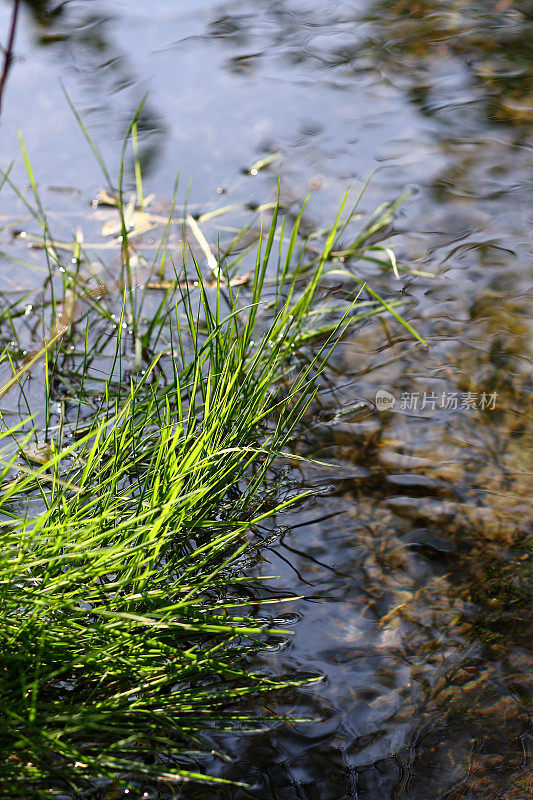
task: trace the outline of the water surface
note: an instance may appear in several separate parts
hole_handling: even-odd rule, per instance
[[[262,660],[267,668],[323,674],[321,684],[286,698],[286,709],[321,721],[282,726],[260,736],[224,742],[237,759],[235,768],[212,760],[211,772],[251,780],[256,787],[246,793],[220,792],[220,797],[275,799],[524,800],[533,792],[527,765],[528,710],[531,700],[531,277],[532,8],[530,2],[325,2],[321,0],[137,1],[72,0],[63,4],[26,1],[0,127],[2,169],[15,159],[14,180],[25,181],[16,131],[20,126],[47,205],[60,229],[73,230],[103,181],[63,95],[63,83],[114,172],[123,135],[138,103],[149,93],[140,121],[142,160],[149,190],[168,203],[176,171],[192,182],[191,203],[207,208],[225,190],[229,199],[261,202],[274,196],[279,172],[283,197],[300,201],[311,191],[307,215],[318,227],[330,221],[347,186],[358,190],[374,171],[361,208],[367,211],[412,189],[390,234],[400,260],[432,278],[360,268],[362,273],[390,295],[410,299],[406,315],[430,344],[425,351],[391,320],[367,323],[340,346],[333,364],[336,384],[324,393],[298,444],[299,452],[335,465],[332,469],[305,467],[305,482],[322,488],[316,500],[278,519],[279,541],[259,570],[280,575],[276,590],[304,596],[289,607],[295,618],[293,643]],[[33,269],[2,266],[1,289],[38,291],[43,279],[36,256]],[[24,210],[14,196],[1,192],[0,250],[12,253],[11,229]],[[257,176],[241,174],[257,159],[278,151],[280,158]],[[376,409],[376,391],[387,390],[396,400],[393,410]],[[0,27],[5,31],[11,4],[0,6]]]

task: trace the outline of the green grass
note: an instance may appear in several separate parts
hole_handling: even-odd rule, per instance
[[[91,254],[78,233],[70,244],[53,239],[25,148],[23,153],[34,194],[33,203],[18,191],[36,223],[49,275],[41,300],[42,339],[24,344],[24,297],[2,308],[0,365],[9,368],[0,396],[12,411],[4,413],[0,444],[0,530],[0,796],[13,798],[90,796],[97,787],[159,788],[162,796],[176,796],[183,781],[218,782],[197,767],[213,746],[206,733],[268,726],[273,716],[262,708],[261,694],[302,682],[298,676],[271,676],[253,672],[253,654],[289,635],[273,611],[267,589],[246,574],[261,550],[254,528],[283,509],[304,501],[306,494],[280,478],[278,469],[312,404],[333,347],[348,326],[370,314],[396,312],[397,303],[362,291],[362,282],[350,268],[350,258],[378,259],[380,245],[365,246],[367,237],[388,225],[393,208],[386,207],[336,256],[355,209],[343,214],[321,235],[301,235],[302,212],[290,223],[278,201],[257,243],[236,254],[241,234],[204,274],[188,245],[172,246],[176,197],[151,261],[136,241],[137,232],[127,219],[136,208],[145,208],[135,123],[132,127],[137,198],[126,203],[124,152],[116,201],[121,232],[112,240],[120,259],[119,279],[102,288],[109,266],[96,246]],[[29,379],[42,382],[43,401],[34,418],[25,389]],[[327,274],[343,279],[343,290],[330,295]],[[20,414],[13,421],[15,394]],[[243,283],[244,264],[251,274]]]

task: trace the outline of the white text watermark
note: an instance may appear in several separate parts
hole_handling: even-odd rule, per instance
[[[434,410],[477,410],[490,411],[496,409],[497,393],[479,392],[402,392],[398,397],[383,389],[378,389],[375,398],[375,403],[378,410],[393,410],[396,406],[397,410],[413,411]]]

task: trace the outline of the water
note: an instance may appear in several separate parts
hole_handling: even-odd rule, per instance
[[[192,176],[191,202],[208,207],[223,186],[232,200],[262,201],[274,195],[278,171],[285,196],[300,200],[312,189],[307,215],[319,225],[331,220],[346,186],[357,188],[375,171],[363,202],[365,211],[412,188],[391,237],[403,262],[435,278],[403,276],[398,284],[368,267],[364,276],[413,300],[406,314],[430,345],[426,352],[391,321],[367,324],[343,344],[335,356],[336,386],[322,395],[323,410],[309,420],[298,450],[335,465],[334,469],[304,467],[305,481],[324,488],[313,502],[279,519],[279,542],[260,571],[281,575],[276,589],[305,597],[286,608],[297,615],[292,644],[262,660],[267,668],[323,674],[323,682],[286,698],[284,708],[322,721],[281,726],[263,735],[224,743],[239,761],[234,768],[212,761],[210,771],[256,781],[251,793],[220,792],[220,797],[275,799],[524,800],[533,793],[527,762],[528,709],[531,698],[531,284],[533,259],[531,246],[532,8],[528,1],[417,3],[243,0],[232,2],[165,0],[116,2],[73,0],[65,4],[25,3],[14,66],[3,103],[1,168],[16,158],[12,176],[24,181],[15,128],[21,127],[46,202],[66,231],[102,182],[61,91],[61,79],[113,169],[129,118],[146,92],[150,94],[140,121],[143,164],[150,191],[168,198],[177,169],[185,182]],[[10,249],[9,222],[22,208],[3,192],[0,196],[0,249]],[[1,288],[21,286],[37,291],[43,274],[24,268],[16,276],[6,268]],[[257,158],[279,150],[280,160],[257,176],[241,175]],[[375,410],[378,389],[394,396],[394,409]],[[11,4],[0,6],[0,26],[5,30]]]

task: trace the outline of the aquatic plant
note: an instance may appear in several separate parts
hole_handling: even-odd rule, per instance
[[[261,540],[253,533],[265,521],[308,495],[280,477],[278,468],[315,395],[330,353],[347,326],[367,315],[398,310],[372,291],[364,298],[358,276],[348,270],[349,258],[378,258],[379,245],[364,245],[391,217],[386,207],[342,250],[343,266],[330,262],[354,213],[342,216],[346,198],[333,225],[318,236],[300,236],[301,210],[288,233],[280,199],[270,207],[271,223],[259,232],[256,243],[234,256],[242,231],[226,251],[215,256],[196,221],[185,212],[180,219],[198,242],[209,268],[206,274],[185,238],[179,250],[168,243],[175,220],[175,199],[151,263],[134,242],[141,225],[155,226],[146,215],[134,119],[128,135],[133,136],[136,197],[126,202],[123,151],[118,190],[110,186],[104,199],[119,219],[114,244],[120,256],[120,277],[105,284],[106,262],[90,253],[78,231],[70,244],[53,239],[26,150],[22,147],[34,196],[32,203],[3,175],[28,208],[40,230],[32,239],[46,258],[49,275],[40,313],[44,330],[41,342],[23,345],[24,296],[3,307],[0,328],[4,343],[0,361],[12,373],[0,390],[1,398],[16,392],[28,413],[13,422],[4,411],[0,436],[0,641],[0,796],[12,798],[86,796],[104,787],[153,788],[174,795],[182,781],[221,782],[197,766],[213,746],[209,733],[261,727],[274,718],[257,699],[264,693],[303,682],[303,675],[274,677],[252,670],[253,654],[289,635],[281,620],[267,610],[273,601],[264,585],[247,577],[246,570],[260,552]],[[34,415],[24,387],[29,374],[42,369],[43,403]],[[333,301],[322,284],[327,274],[351,280]],[[251,272],[238,271],[254,248]]]

